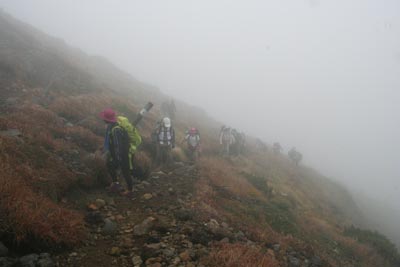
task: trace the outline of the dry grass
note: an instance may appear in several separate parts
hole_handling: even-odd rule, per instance
[[[212,185],[217,188],[222,190],[227,191],[236,196],[252,198],[257,198],[264,199],[263,194],[251,184],[247,180],[236,173],[235,167],[231,165],[223,159],[212,157],[203,158],[199,161],[199,165],[201,173],[201,175],[210,179]]]
[[[72,245],[77,243],[81,240],[83,233],[83,219],[81,214],[62,208],[42,195],[33,191],[26,183],[23,179],[16,174],[14,167],[3,159],[0,163],[0,167],[2,171],[0,178],[0,209],[2,216],[2,222],[0,229],[3,233],[14,236],[17,242],[31,242],[35,240],[48,245]]]
[[[209,266],[234,267],[252,267],[256,266],[261,267],[276,267],[280,266],[275,258],[273,254],[265,253],[259,248],[254,246],[249,246],[242,244],[237,243],[235,244],[226,244],[218,245],[214,248],[209,256],[208,262]]]

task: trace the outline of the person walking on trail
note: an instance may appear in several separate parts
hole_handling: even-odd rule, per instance
[[[156,129],[154,135],[156,139],[156,163],[159,165],[170,165],[172,162],[171,154],[171,150],[175,147],[175,132],[170,119],[171,118],[165,117],[158,124]]]
[[[288,153],[289,158],[291,159],[296,166],[298,166],[299,163],[302,159],[302,155],[301,153],[297,151],[295,147],[293,147]]]
[[[275,142],[273,145],[273,151],[275,155],[279,155],[281,152],[282,148],[279,142]]]
[[[191,127],[186,133],[186,137],[185,135],[184,141],[186,141],[187,145],[188,154],[192,161],[196,161],[199,155],[200,151],[200,134],[197,128]]]
[[[121,116],[117,116],[115,110],[108,108],[103,111],[99,115],[107,125],[104,143],[104,151],[107,155],[107,165],[109,173],[112,179],[112,183],[109,188],[111,192],[120,192],[130,198],[133,197],[133,182],[132,178],[133,162],[133,156],[141,142],[141,137],[137,130],[129,121],[126,117]],[[124,191],[123,187],[118,180],[118,174],[119,170],[127,183],[127,190]]]
[[[222,154],[228,156],[230,155],[230,148],[235,142],[235,138],[230,127],[223,126],[221,127],[220,136],[220,143],[222,146]]]

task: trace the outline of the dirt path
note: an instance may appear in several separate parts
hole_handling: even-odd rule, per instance
[[[167,174],[162,172],[153,173],[149,179],[137,184],[134,199],[130,200],[121,196],[101,191],[92,192],[88,195],[70,195],[67,201],[81,207],[91,204],[92,211],[86,211],[88,238],[83,241],[83,245],[66,254],[60,255],[56,258],[58,266],[188,266],[201,266],[198,261],[208,253],[206,241],[198,240],[196,230],[202,231],[203,224],[193,220],[195,214],[189,209],[193,196],[193,186],[199,174],[194,166],[182,165]]]

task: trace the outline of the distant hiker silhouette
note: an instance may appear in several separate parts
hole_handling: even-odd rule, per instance
[[[187,148],[188,154],[189,156],[192,161],[196,161],[199,156],[200,152],[200,134],[197,128],[191,127],[186,133],[186,137],[185,135],[184,142],[185,140],[187,144]]]
[[[170,165],[172,162],[171,151],[175,146],[175,132],[170,119],[171,118],[165,117],[159,122],[158,122],[155,130],[152,135],[156,144],[156,161],[157,165]]]
[[[289,158],[293,161],[293,164],[294,162],[297,167],[299,163],[302,159],[302,155],[301,153],[297,151],[295,147],[293,147],[288,153]]]
[[[236,141],[234,136],[230,127],[222,126],[220,132],[220,143],[222,146],[222,154],[226,156],[230,156],[231,152],[231,147],[235,142]]]

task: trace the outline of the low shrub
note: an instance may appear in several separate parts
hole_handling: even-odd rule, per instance
[[[344,235],[351,237],[358,241],[369,245],[376,249],[377,252],[381,255],[387,260],[392,263],[396,266],[400,266],[400,255],[395,245],[387,238],[383,235],[376,231],[366,230],[362,229],[353,226],[347,227],[344,232]]]
[[[275,267],[279,266],[278,262],[273,255],[263,252],[262,249],[254,246],[250,246],[242,244],[237,243],[235,244],[223,244],[215,246],[208,258],[207,265],[212,266],[235,267],[252,267],[256,266],[261,267]]]

